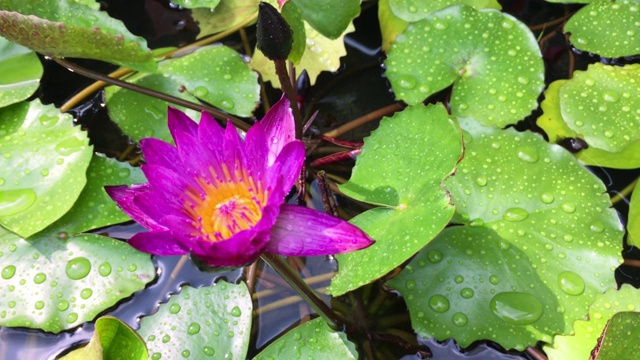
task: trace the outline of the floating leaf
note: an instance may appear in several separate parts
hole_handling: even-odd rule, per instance
[[[257,16],[259,0],[225,0],[218,5],[213,12],[210,9],[198,8],[192,10],[192,16],[198,24],[200,29],[199,38],[211,34],[213,34],[227,30],[244,22],[248,25],[256,20]]]
[[[491,8],[499,10],[501,9],[501,5],[495,0],[433,0],[425,3],[423,0],[388,0],[390,8],[396,16],[405,21],[410,22],[415,22],[424,18],[431,13],[452,5],[462,4],[474,7],[476,9]]]
[[[103,316],[96,321],[94,334],[90,342],[87,346],[75,350],[61,358],[61,360],[148,360],[148,353],[144,342],[131,327],[119,319],[112,316]]]
[[[55,333],[75,327],[85,322],[93,320],[97,315],[133,293],[144,288],[155,276],[155,269],[150,259],[150,255],[139,252],[123,242],[101,236],[89,234],[78,235],[64,240],[53,237],[37,237],[25,240],[16,235],[0,229],[0,257],[1,269],[0,287],[5,290],[0,298],[0,326],[36,328]]]
[[[62,217],[72,206],[86,184],[86,170],[92,157],[92,147],[88,145],[87,135],[78,127],[74,127],[71,116],[62,114],[52,105],[42,105],[38,100],[30,103],[19,103],[0,109],[0,134],[2,141],[0,164],[0,225],[27,238]]]
[[[324,36],[330,39],[339,39],[345,31],[350,25],[355,17],[359,16],[360,10],[360,0],[326,0],[322,1],[312,0],[289,0],[299,8],[302,14],[302,18],[312,27]]]
[[[220,0],[172,0],[172,3],[187,8],[191,9],[198,8],[206,8],[212,10],[216,8],[220,2]]]
[[[114,62],[125,65],[129,65],[141,70],[152,70],[155,66],[151,52],[147,47],[144,39],[129,32],[121,21],[111,18],[107,13],[96,10],[73,1],[63,0],[44,0],[35,2],[18,0],[4,0],[0,12],[0,34],[8,39],[45,55],[63,57],[82,57]]]
[[[522,350],[540,341],[550,342],[552,336],[559,333],[570,333],[573,321],[584,318],[585,310],[601,292],[616,286],[613,272],[620,262],[621,241],[623,234],[619,220],[601,181],[578,163],[572,155],[558,146],[549,144],[536,134],[487,128],[465,118],[460,124],[465,132],[465,156],[458,166],[456,175],[444,182],[456,206],[454,222],[464,224],[449,228],[425,247],[389,285],[401,292],[409,307],[413,326],[419,335],[440,340],[452,337],[464,348],[477,340],[486,339],[498,342],[505,348]]]
[[[236,285],[220,281],[215,286],[196,289],[185,285],[179,294],[171,296],[169,302],[161,305],[157,313],[141,320],[141,326],[138,332],[146,342],[152,359],[175,359],[192,357],[198,359],[214,358],[218,359],[242,359],[246,357],[252,318],[252,299],[245,284]]]
[[[544,349],[548,356],[549,360],[584,359],[588,359],[590,355],[591,350],[594,349],[608,321],[616,314],[622,312],[633,312],[637,314],[640,308],[640,291],[625,283],[619,290],[611,289],[604,294],[600,294],[594,303],[590,306],[589,311],[588,320],[579,320],[574,323],[573,327],[574,331],[574,335],[564,335],[554,337],[552,346],[545,346]],[[616,344],[622,349],[631,349],[625,344]],[[637,344],[637,337],[630,339],[629,343]],[[628,359],[635,359],[637,354],[628,352],[634,356]]]
[[[159,71],[170,78],[175,84],[176,88],[182,87],[194,96],[207,102],[229,113],[245,117],[250,117],[258,102],[260,89],[258,84],[257,75],[250,69],[237,52],[226,46],[208,46],[200,49],[188,55],[160,63]]]
[[[576,48],[610,58],[629,56],[640,54],[640,0],[618,0],[614,1],[593,1],[571,17],[564,27],[565,32],[571,33],[571,42]]]
[[[349,341],[343,332],[336,332],[329,328],[325,321],[321,318],[317,318],[298,326],[276,340],[256,356],[253,360],[269,359],[357,359],[358,355],[354,344]]]
[[[637,340],[640,336],[640,313],[636,312],[621,312],[616,314],[611,318],[602,335],[603,339],[599,341],[596,360],[635,360],[640,352],[640,344]]]
[[[382,47],[383,51],[388,52],[393,41],[395,41],[396,37],[406,29],[409,23],[394,14],[390,7],[389,2],[391,0],[379,0],[378,5],[378,17],[380,25],[380,29],[382,38]]]
[[[57,235],[61,233],[74,234],[124,222],[131,219],[124,214],[104,189],[104,185],[138,184],[147,182],[139,167],[132,167],[128,163],[118,162],[117,160],[94,155],[87,170],[87,183],[71,210],[61,218],[38,235]]]
[[[588,142],[589,148],[579,153],[578,158],[588,164],[620,168],[634,168],[640,166],[640,156],[637,150],[640,150],[640,95],[635,91],[630,91],[640,85],[640,64],[617,67],[598,63],[590,65],[586,71],[576,71],[572,79],[553,82],[545,93],[545,99],[542,104],[543,114],[538,120],[538,125],[544,129],[551,141],[578,137]]]
[[[508,15],[492,9],[476,10],[467,6],[460,5],[449,7],[431,14],[424,19],[410,25],[404,33],[397,37],[385,62],[387,75],[397,98],[411,104],[421,103],[429,96],[453,84],[451,99],[451,113],[463,117],[473,117],[483,124],[500,127],[517,122],[538,106],[537,98],[544,85],[544,67],[537,42],[528,28],[516,19]]]
[[[461,138],[459,128],[451,121],[444,106],[440,104],[426,107],[421,105],[410,107],[390,118],[382,120],[379,128],[366,139],[349,182],[339,188],[344,194],[358,200],[382,206],[366,211],[350,221],[363,230],[377,242],[367,249],[337,256],[340,266],[340,271],[333,280],[329,290],[334,295],[341,295],[379,278],[404,262],[435,237],[449,221],[454,212],[449,195],[441,186],[441,181],[452,173],[461,155]]]
[[[32,51],[22,46],[13,43],[5,39],[0,37],[0,67],[2,70],[0,73],[0,108],[26,99],[31,96],[38,87],[43,71],[42,66],[36,54]]]

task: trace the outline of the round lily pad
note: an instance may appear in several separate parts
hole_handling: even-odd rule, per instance
[[[146,284],[155,278],[155,269],[148,254],[139,252],[123,242],[93,234],[84,234],[64,239],[53,237],[38,237],[25,240],[16,235],[0,229],[0,287],[4,290],[0,300],[0,326],[36,328],[55,333],[75,327],[85,322],[93,320],[97,315],[133,293],[144,288]]]
[[[593,1],[573,15],[564,27],[565,32],[571,33],[570,40],[576,48],[610,58],[629,56],[640,54],[640,0],[618,0],[616,1]]]
[[[3,70],[0,73],[0,108],[26,99],[33,94],[38,87],[43,71],[42,65],[36,54],[32,51],[22,46],[12,43],[4,38],[0,37],[0,66]]]
[[[151,359],[173,359],[186,358],[205,359],[210,358],[219,359],[244,359],[248,349],[252,316],[252,300],[245,283],[235,285],[220,281],[213,286],[196,289],[185,285],[179,294],[173,295],[167,304],[162,304],[156,314],[141,319],[138,333],[146,342]]]
[[[389,5],[394,14],[401,19],[408,22],[414,22],[422,19],[431,13],[452,5],[463,4],[473,7],[477,9],[488,8],[501,9],[501,5],[495,0],[434,0],[426,2],[421,0],[389,0]]]
[[[69,210],[77,199],[86,183],[86,170],[92,157],[92,150],[85,132],[74,126],[70,115],[61,114],[53,105],[42,105],[38,100],[30,103],[19,103],[0,109],[0,138],[2,142],[0,161],[0,224],[6,228],[25,237],[29,237],[57,220]]]
[[[329,289],[330,294],[340,295],[370,282],[384,275],[411,257],[439,233],[450,220],[454,212],[449,195],[441,186],[442,180],[452,173],[461,155],[461,137],[459,128],[450,118],[443,104],[426,106],[411,106],[389,118],[382,120],[379,128],[366,138],[350,180],[339,188],[344,194],[355,199],[380,206],[357,216],[350,221],[363,230],[376,241],[374,245],[362,250],[337,256],[340,268]]]
[[[578,163],[572,155],[557,145],[550,145],[536,134],[486,128],[467,118],[460,123],[465,133],[465,156],[458,166],[456,174],[445,182],[456,208],[453,222],[461,225],[450,227],[425,247],[389,285],[402,293],[409,307],[414,328],[421,336],[431,336],[441,340],[452,337],[464,348],[476,340],[487,339],[500,343],[503,347],[521,350],[540,341],[550,342],[553,335],[570,332],[574,321],[584,317],[584,311],[601,292],[616,286],[613,272],[619,264],[623,233],[620,222],[601,181]]]
[[[537,106],[537,98],[544,86],[544,67],[538,45],[532,33],[526,26],[511,16],[492,9],[476,10],[464,4],[449,7],[429,15],[424,19],[409,25],[405,32],[397,37],[385,62],[387,75],[397,98],[411,104],[421,103],[429,96],[453,84],[451,99],[451,114],[462,117],[472,117],[484,124],[499,127],[514,123],[526,116]]]

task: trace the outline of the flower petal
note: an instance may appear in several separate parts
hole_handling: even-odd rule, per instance
[[[272,107],[258,124],[263,127],[267,138],[267,144],[269,148],[268,167],[273,164],[280,153],[286,145],[295,139],[295,123],[290,106],[290,103],[285,94],[283,94],[280,100]]]
[[[150,164],[143,164],[141,168],[150,185],[152,192],[161,200],[169,204],[173,204],[171,208],[178,208],[183,204],[185,191],[190,187],[199,190],[199,186],[188,177],[186,177],[170,169],[158,165]]]
[[[181,142],[178,136],[176,136],[176,131],[179,130],[192,136],[196,138],[197,134],[198,124],[185,114],[181,111],[175,108],[170,106],[168,109],[168,126],[174,140],[177,145]]]
[[[373,240],[361,230],[355,226],[343,220],[315,210],[300,206],[283,204],[280,210],[280,215],[276,224],[271,230],[271,239],[264,251],[287,256],[312,256],[338,254],[363,249],[373,244]]]
[[[267,166],[267,162],[266,160],[269,154],[269,150],[267,144],[267,140],[264,128],[257,123],[249,129],[245,137],[245,148],[246,164],[251,173],[252,176],[257,179],[262,179],[266,172]]]
[[[148,183],[140,185],[132,185],[130,188],[125,185],[117,186],[105,186],[105,190],[108,194],[127,215],[132,219],[143,226],[148,229],[163,229],[163,227],[143,211],[134,201],[135,198],[141,196],[151,193],[150,187]]]
[[[153,138],[145,138],[139,141],[145,160],[149,164],[153,164],[162,166],[174,170],[180,169],[182,162],[179,156],[177,149],[173,146],[161,140]]]
[[[142,232],[135,235],[128,241],[130,245],[140,251],[151,254],[158,255],[180,255],[187,254],[188,250],[183,248],[180,244],[179,241],[172,236],[170,231],[163,231],[159,232]]]
[[[198,130],[198,140],[202,145],[210,150],[212,154],[219,156],[223,155],[222,154],[224,133],[225,131],[215,119],[208,113],[202,112],[201,118]]]
[[[259,233],[250,229],[238,233],[225,241],[200,243],[204,247],[200,250],[194,249],[193,252],[199,259],[211,266],[217,267],[240,266],[248,264],[254,261],[259,257],[269,240],[270,236],[269,232],[263,232]]]
[[[232,181],[237,181],[235,169],[246,169],[245,158],[245,147],[242,140],[239,135],[237,129],[229,121],[225,130],[223,145],[223,151],[224,155],[223,160],[226,164],[228,170]]]
[[[268,169],[268,173],[266,177],[266,186],[267,190],[270,194],[270,200],[277,198],[282,199],[288,194],[298,178],[305,159],[305,151],[304,144],[300,141],[296,140],[291,142],[286,146],[282,150],[273,166]]]

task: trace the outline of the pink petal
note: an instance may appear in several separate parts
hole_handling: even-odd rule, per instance
[[[180,255],[187,254],[188,250],[183,248],[177,240],[173,237],[169,231],[163,231],[161,232],[142,232],[135,235],[128,241],[130,245],[140,251],[151,254],[158,255]]]
[[[373,244],[373,240],[365,233],[355,226],[343,220],[315,210],[300,206],[283,204],[280,209],[280,214],[275,226],[271,230],[271,241],[267,244],[265,251],[287,256],[312,256],[338,254],[363,249]]]
[[[245,158],[244,144],[238,133],[236,128],[229,122],[225,130],[223,145],[223,154],[224,152],[223,161],[225,162],[230,174],[232,181],[237,181],[234,169],[238,168],[242,168],[246,169]]]
[[[288,98],[284,94],[281,98],[267,113],[259,123],[264,129],[267,139],[267,144],[269,148],[268,166],[272,165],[282,150],[287,144],[295,139],[295,123]]]
[[[217,267],[238,266],[242,266],[250,263],[254,261],[259,257],[268,241],[270,236],[268,232],[259,233],[250,229],[238,233],[225,241],[213,242],[201,242],[202,248],[193,250],[193,254],[201,260],[211,266]]]
[[[214,154],[221,156],[224,134],[224,130],[216,120],[208,113],[202,112],[201,118],[198,130],[198,139],[201,144],[209,149]]]
[[[105,190],[108,194],[127,215],[132,219],[143,226],[148,229],[163,229],[163,226],[158,223],[138,206],[134,201],[135,198],[141,196],[151,193],[150,187],[148,183],[140,185],[132,185],[130,188],[125,185],[117,186],[106,186]]]
[[[180,169],[182,162],[179,156],[177,149],[173,146],[161,140],[153,138],[145,138],[139,141],[146,162],[150,164],[156,164],[173,170]]]
[[[298,178],[305,158],[305,150],[304,145],[301,141],[295,140],[287,145],[279,155],[273,166],[269,168],[266,178],[266,186],[267,190],[270,194],[269,199],[282,199],[288,194]]]
[[[198,136],[197,135],[198,124],[195,122],[184,113],[177,109],[172,107],[168,107],[168,126],[176,144],[178,144],[181,142],[178,136],[177,137],[175,132],[179,130],[194,137]]]
[[[244,145],[245,144],[246,165],[256,179],[261,179],[265,174],[267,167],[267,160],[269,152],[266,135],[263,127],[256,124],[249,129],[245,137]]]

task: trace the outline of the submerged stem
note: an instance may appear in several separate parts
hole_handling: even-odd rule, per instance
[[[261,258],[273,268],[278,274],[284,278],[287,282],[314,310],[319,315],[320,315],[333,330],[338,331],[342,330],[342,323],[332,309],[321,300],[310,286],[303,281],[280,256],[264,252]]]

